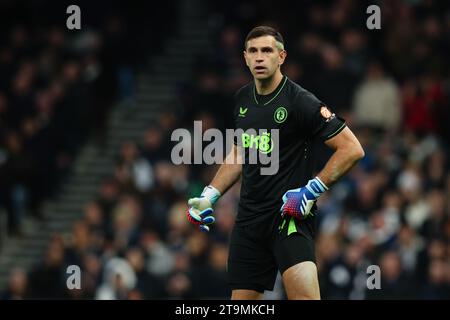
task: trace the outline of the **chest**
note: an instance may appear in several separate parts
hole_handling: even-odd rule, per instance
[[[242,103],[236,106],[237,112],[235,119],[236,127],[245,131],[250,129],[261,130],[269,130],[278,129],[282,133],[288,133],[294,129],[295,129],[296,119],[297,117],[291,105],[285,101],[280,101],[282,102],[274,103],[267,105],[257,105],[253,103]]]

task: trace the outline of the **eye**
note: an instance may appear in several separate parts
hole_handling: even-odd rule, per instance
[[[254,47],[248,49],[250,50],[247,50],[251,53],[255,53],[256,52],[256,48],[252,48]]]
[[[273,52],[273,49],[269,47],[265,47],[267,48],[264,48],[261,50],[265,53],[269,53]]]

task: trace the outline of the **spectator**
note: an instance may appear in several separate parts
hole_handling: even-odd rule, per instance
[[[394,81],[386,76],[383,69],[379,63],[370,63],[367,69],[366,79],[361,83],[360,87],[356,90],[353,104],[355,119],[356,123],[362,126],[370,126],[377,129],[392,130],[396,130],[399,126],[401,122],[401,114],[400,93]]]
[[[28,279],[27,275],[25,271],[20,269],[15,269],[11,271],[9,284],[7,289],[0,294],[0,299],[5,300],[21,300],[29,298],[28,294]]]
[[[402,272],[403,268],[400,258],[395,251],[388,251],[381,256],[379,264],[381,271],[381,286],[382,290],[368,290],[367,295],[368,299],[410,299],[414,297],[415,288],[414,287],[414,283],[408,275]]]
[[[122,300],[127,298],[130,291],[135,288],[137,279],[134,271],[129,262],[121,258],[114,257],[107,261],[105,265],[105,270],[103,282],[97,290],[96,295],[96,299],[101,300]]]

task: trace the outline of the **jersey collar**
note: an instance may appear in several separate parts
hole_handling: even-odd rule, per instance
[[[267,105],[275,99],[280,93],[284,87],[287,80],[287,76],[283,76],[283,78],[279,85],[278,86],[274,91],[273,93],[269,94],[269,96],[272,95],[274,96],[266,102],[261,104],[258,101],[257,97],[256,88],[255,84],[253,84],[253,94],[254,100],[257,105],[263,105],[263,106]]]

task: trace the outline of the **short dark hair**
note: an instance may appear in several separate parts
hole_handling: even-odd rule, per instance
[[[269,26],[257,26],[250,31],[246,37],[244,45],[245,49],[247,44],[249,40],[263,36],[273,36],[277,42],[279,42],[284,45],[284,41],[282,35],[278,31],[273,28]]]

